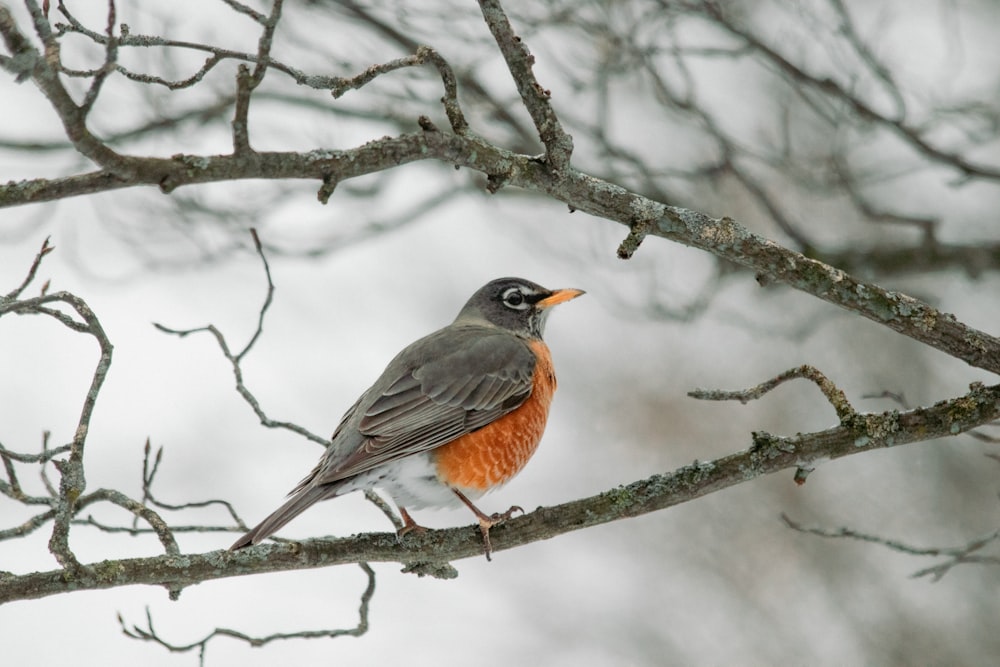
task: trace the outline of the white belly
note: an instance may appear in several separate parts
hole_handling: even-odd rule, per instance
[[[343,492],[368,489],[374,486],[386,492],[396,504],[409,510],[417,510],[429,508],[456,508],[464,506],[452,490],[438,479],[436,468],[429,454],[417,454],[384,464],[373,470],[358,476],[343,487]],[[473,501],[483,494],[473,490],[459,489]]]

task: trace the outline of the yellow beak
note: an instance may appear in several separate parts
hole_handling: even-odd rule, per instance
[[[566,302],[586,293],[583,290],[569,288],[554,290],[551,295],[539,301],[535,306],[539,308],[548,308]]]

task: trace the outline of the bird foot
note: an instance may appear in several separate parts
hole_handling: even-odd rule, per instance
[[[478,518],[483,541],[485,554],[487,561],[491,561],[492,547],[490,539],[490,529],[495,526],[509,520],[515,512],[519,512],[523,514],[524,510],[519,506],[513,506],[504,513],[494,513],[491,515],[486,515],[475,508],[473,508],[477,513]]]
[[[494,526],[502,523],[510,519],[515,512],[519,512],[524,513],[524,509],[518,506],[513,506],[504,513],[495,513],[491,515],[486,514],[472,503],[465,495],[458,490],[453,488],[452,490],[456,495],[476,516],[478,520],[483,541],[485,554],[488,561],[491,561],[492,547],[490,537],[490,529]]]
[[[427,532],[427,528],[416,523],[414,519],[410,515],[403,507],[399,507],[400,513],[404,523],[404,525],[397,530],[397,539],[400,543],[404,536],[411,533],[421,534]]]
[[[517,512],[524,514],[524,509],[519,506],[515,505],[503,513],[494,513],[488,517],[492,524],[490,525],[496,525],[511,519],[514,513]]]

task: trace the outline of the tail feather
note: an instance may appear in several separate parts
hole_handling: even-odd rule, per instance
[[[228,550],[233,551],[257,544],[276,532],[297,516],[317,502],[337,495],[336,487],[332,488],[328,485],[308,487],[303,489],[294,495],[280,507],[235,542]]]

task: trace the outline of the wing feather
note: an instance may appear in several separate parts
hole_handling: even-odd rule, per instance
[[[362,473],[384,463],[409,455],[436,448],[484,426],[517,408],[530,396],[536,359],[526,342],[502,331],[480,326],[467,326],[444,329],[416,342],[397,356],[379,379],[344,419],[331,447],[311,482],[330,483]],[[346,441],[338,444],[338,434]]]

